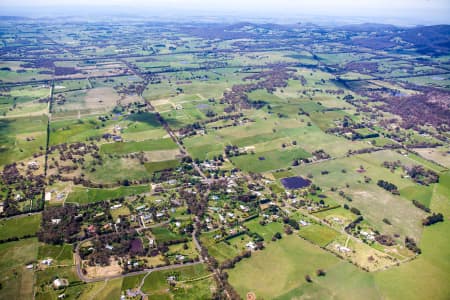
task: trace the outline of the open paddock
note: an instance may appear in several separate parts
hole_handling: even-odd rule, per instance
[[[101,145],[100,150],[101,154],[126,154],[139,152],[144,151],[169,150],[178,148],[171,138],[163,138],[165,139],[151,140],[146,140],[138,142],[114,142]]]
[[[38,251],[38,242],[36,238],[32,238],[30,239],[24,239],[19,241],[0,244],[0,280],[2,284],[2,289],[0,289],[0,299],[29,299],[33,298],[34,271],[25,268],[26,265],[36,260]]]
[[[150,192],[150,185],[139,185],[137,186],[124,186],[112,189],[99,189],[95,188],[75,187],[72,190],[69,194],[65,202],[71,203],[75,203],[84,204],[102,201],[118,198],[141,194]]]
[[[16,217],[9,219],[0,219],[0,240],[5,240],[9,238],[18,237],[16,238],[21,238],[25,236],[34,236],[39,229],[40,224],[41,220],[41,214],[37,214],[29,216],[22,216]]]

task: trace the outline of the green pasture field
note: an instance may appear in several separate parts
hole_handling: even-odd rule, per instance
[[[373,55],[368,53],[362,53],[364,54],[356,53],[349,52],[347,53],[321,53],[317,55],[319,59],[319,60],[323,61],[328,64],[341,64],[350,62],[356,60],[366,59],[372,57],[373,57]]]
[[[318,217],[325,220],[325,219],[329,221],[333,224],[333,227],[335,227],[339,229],[342,229],[347,225],[356,219],[357,216],[348,210],[343,208],[344,207],[339,207],[337,208],[320,212],[314,213],[314,216]],[[342,224],[336,224],[336,222],[332,221],[333,218],[337,218],[342,221]]]
[[[145,163],[145,167],[148,173],[150,173],[150,174],[155,172],[167,169],[173,169],[177,168],[180,164],[181,163],[177,160],[168,160],[170,161],[165,161],[155,162]]]
[[[102,183],[108,183],[113,184],[127,180],[131,182],[134,180],[138,180],[146,178],[149,178],[151,174],[148,173],[144,165],[139,162],[139,160],[127,158],[117,158],[106,158],[105,159],[102,165],[94,165],[90,163],[92,162],[87,162],[86,167],[89,171],[93,166],[95,169],[95,171],[86,173],[86,177],[95,182]]]
[[[311,224],[307,226],[302,226],[299,231],[299,235],[304,238],[322,247],[324,247],[339,236],[341,234],[336,231],[332,229],[327,226],[318,224]]]
[[[12,87],[8,92],[3,92],[0,98],[0,106],[3,110],[3,108],[9,108],[12,104],[16,103],[17,104],[21,104],[48,97],[50,96],[50,90],[49,86],[43,85],[39,86],[31,85],[26,86]]]
[[[184,237],[180,235],[169,230],[167,227],[162,226],[160,227],[152,228],[151,231],[155,237],[156,241],[159,242],[164,242],[181,239]]]
[[[0,281],[2,284],[2,289],[0,289],[0,299],[29,299],[33,298],[34,272],[25,268],[25,265],[36,260],[38,251],[38,243],[36,238],[31,238],[18,241],[0,244]]]
[[[333,121],[342,121],[346,115],[347,116],[350,117],[346,112],[342,111],[332,111],[328,112],[315,112],[310,114],[310,117],[315,124],[324,131],[330,128],[336,127],[336,125]]]
[[[121,293],[121,289],[123,282],[127,277],[123,278],[119,278],[110,280],[104,282],[100,282],[92,283],[85,285],[83,290],[81,294],[77,299],[83,300],[96,299],[120,299]]]
[[[48,80],[52,78],[52,74],[41,74],[38,72],[43,71],[49,71],[45,69],[27,69],[23,68],[24,72],[20,72],[14,71],[0,70],[0,77],[2,82],[9,83],[26,82],[30,81],[43,80]]]
[[[105,122],[104,121],[105,127],[102,126],[102,122],[94,117],[88,117],[77,120],[56,120],[51,122],[50,129],[50,145],[55,145],[63,143],[85,142],[91,137],[99,137],[103,134],[107,132],[107,126],[111,126],[114,122],[110,120]]]
[[[115,209],[110,210],[111,216],[113,220],[117,220],[120,216],[128,216],[132,213],[130,213],[130,209],[126,206],[122,206],[121,208]]]
[[[35,283],[37,287],[35,293],[37,299],[42,300],[46,299],[57,300],[59,295],[63,293],[68,294],[68,299],[77,299],[77,295],[82,293],[86,286],[82,284],[77,284],[81,282],[80,281],[77,275],[75,267],[67,266],[69,267],[63,267],[53,266],[41,271],[36,271],[35,276]],[[66,278],[69,282],[69,287],[62,291],[55,290],[51,285],[55,278]]]
[[[423,211],[417,208],[409,201],[401,197],[393,195],[375,185],[369,185],[359,184],[351,186],[349,189],[343,189],[345,193],[351,196],[353,200],[351,203],[348,203],[349,206],[358,208],[364,217],[381,232],[392,235],[397,234],[401,236],[400,240],[404,239],[404,236],[409,236],[419,240],[422,232],[422,227],[421,222],[425,215]],[[388,219],[392,225],[389,225],[383,222],[384,218]]]
[[[72,266],[50,266],[44,270],[36,272],[36,282],[38,286],[50,284],[53,282],[54,278],[65,278],[69,280],[70,284],[81,280],[77,277],[76,268]]]
[[[131,289],[137,288],[140,284],[145,274],[140,274],[142,275],[128,276],[123,278],[122,283],[121,290],[124,291]]]
[[[156,118],[155,114],[149,113],[141,113],[135,114],[127,115],[116,124],[122,128],[122,136],[125,140],[130,141],[140,141],[150,139],[160,139],[167,135],[167,132],[163,128]]]
[[[172,95],[176,95],[176,86],[173,85],[165,81],[161,82],[163,83],[149,85],[144,91],[143,95],[144,99],[149,100],[154,100],[158,99],[167,98],[171,96]]]
[[[208,134],[208,135],[190,137],[183,140],[183,142],[189,153],[193,158],[197,158],[203,160],[209,158],[209,159],[220,154],[224,152],[224,146],[223,142],[216,141],[213,135]]]
[[[441,174],[440,178],[440,182],[437,186],[436,184],[434,191],[433,190],[432,200],[430,204],[430,208],[434,211],[439,211],[447,215],[450,214],[450,210],[448,205],[447,207],[448,199],[449,199],[448,195],[450,194],[450,171],[445,172],[447,173]]]
[[[420,244],[422,253],[417,259],[386,271],[373,273],[375,282],[386,298],[393,299],[447,299],[450,294],[450,287],[446,283],[450,269],[448,257],[450,257],[450,241],[448,233],[450,229],[449,222],[443,222],[424,229]],[[448,207],[450,203],[447,196],[446,202]],[[448,216],[448,210],[447,208],[446,216]]]
[[[4,165],[9,163],[16,162],[29,157],[30,157],[35,153],[41,152],[40,147],[45,148],[47,120],[47,116],[41,116],[37,117],[33,117],[9,119],[0,119],[0,165]],[[27,142],[27,138],[31,139]]]
[[[54,94],[70,91],[76,90],[80,90],[92,88],[90,83],[88,80],[84,79],[75,79],[73,80],[58,80],[54,82]]]
[[[65,97],[66,100],[64,104],[60,105],[61,104],[54,103],[52,107],[52,113],[56,113],[60,112],[76,110],[83,110],[85,107],[85,99],[88,90],[82,89],[83,90],[78,90],[70,91],[62,93]]]
[[[354,200],[350,202],[337,195],[332,197],[342,203],[360,209],[365,219],[383,232],[394,234],[406,235],[420,239],[421,231],[421,221],[424,216],[424,212],[414,206],[409,200],[416,198],[425,204],[429,202],[430,197],[434,197],[437,189],[433,186],[429,187],[419,185],[406,178],[401,178],[398,172],[391,173],[388,169],[381,166],[383,160],[410,160],[392,151],[383,151],[370,154],[357,155],[350,158],[338,159],[291,170],[302,176],[313,174],[313,182],[324,188],[339,187]],[[381,179],[386,180],[393,183],[399,187],[401,195],[395,196],[376,185],[376,182]],[[372,179],[372,183],[364,183],[364,175]],[[362,174],[356,171],[362,165],[366,171]],[[392,226],[385,224],[382,218],[386,218],[391,222]],[[322,170],[327,170],[331,173],[325,175],[321,175]],[[342,173],[342,169],[346,169],[346,173]]]
[[[258,90],[248,93],[248,96],[249,100],[254,101],[262,100],[269,103],[285,101],[279,97],[264,90],[258,89],[260,90]]]
[[[0,219],[0,240],[4,240],[15,237],[20,238],[26,236],[35,235],[39,228],[41,220],[41,214],[37,214],[29,216],[22,216],[16,217],[9,219]]]
[[[167,277],[171,276],[175,276],[177,280],[181,282],[195,279],[203,277],[209,274],[209,273],[205,265],[199,263],[198,265],[183,267],[172,270],[167,270],[163,271],[153,272],[146,278],[142,289],[144,292],[148,292],[154,294],[163,294],[167,293],[169,285],[167,281]]]
[[[135,75],[125,75],[123,76],[119,76],[107,78],[90,78],[89,81],[91,84],[93,88],[106,87],[128,86],[128,85],[133,84],[142,83],[142,79],[139,77]],[[117,62],[115,62],[111,61],[112,64],[106,66],[118,66]]]
[[[139,142],[117,142],[102,144],[100,148],[100,152],[104,154],[122,154],[133,153],[143,151],[166,150],[174,149],[178,148],[171,138],[163,138],[165,139],[151,140],[146,140]]]
[[[313,174],[313,181],[322,187],[328,188],[345,186],[346,183],[350,184],[364,182],[364,176],[369,176],[374,184],[381,179],[394,183],[400,189],[408,187],[426,188],[419,185],[407,178],[401,178],[401,174],[400,170],[393,173],[382,165],[385,160],[390,162],[399,160],[403,163],[409,166],[413,164],[419,164],[401,155],[394,151],[388,150],[384,150],[366,154],[354,155],[350,157],[346,157],[327,161],[321,163],[293,168],[293,171],[303,175]],[[326,170],[330,173],[322,176],[321,172]],[[358,172],[361,166],[364,168],[365,172]],[[346,171],[344,174],[342,170]]]
[[[307,113],[311,114],[311,113],[315,112],[319,112],[323,111],[324,107],[323,106],[318,104],[317,102],[310,101],[308,102],[302,102],[298,104],[299,108],[300,108]]]
[[[178,129],[196,122],[199,122],[206,119],[206,115],[199,110],[200,109],[194,108],[178,110],[166,110],[163,112],[161,114],[166,121],[167,121],[171,128]]]
[[[447,75],[437,75],[435,76],[431,75],[427,75],[425,76],[416,77],[404,78],[403,80],[414,84],[431,86],[433,87],[444,88],[448,90],[450,89],[450,77]]]
[[[208,276],[205,266],[201,265],[194,266],[178,268],[171,271],[162,271],[154,272],[146,278],[143,289],[151,295],[152,299],[178,299],[182,300],[211,299],[211,290],[215,285],[213,279]],[[122,291],[135,288],[139,286],[144,276],[145,275],[137,275],[123,278]],[[170,276],[176,276],[179,281],[174,289],[170,289],[166,278]]]
[[[324,133],[319,127],[313,125],[302,129],[298,130],[295,139],[300,147],[304,149],[309,152],[312,152],[317,150],[322,149],[333,157],[340,157],[345,155],[350,150],[354,150],[371,147],[367,144],[359,141],[349,141],[344,138],[329,134]]]
[[[394,145],[395,143],[395,142],[387,138],[382,137],[379,137],[375,138],[370,138],[365,140],[372,143],[373,143],[374,146],[378,147],[382,147],[388,145]]]
[[[215,280],[211,277],[205,277],[205,278],[184,283],[178,284],[177,289],[173,292],[174,296],[174,299],[185,300],[210,299],[212,296],[212,291],[215,287]]]
[[[201,239],[202,243],[208,248],[208,253],[211,255],[220,263],[226,260],[226,259],[230,259],[238,255],[241,251],[235,247],[224,242],[216,243],[213,237],[221,232],[217,231],[212,231],[207,233],[202,234]],[[240,236],[236,237],[239,238]]]
[[[42,260],[50,258],[54,259],[53,265],[62,265],[60,264],[71,265],[73,262],[73,246],[69,244],[57,245],[53,245],[43,243],[39,245],[37,259]]]
[[[121,116],[115,117],[117,120],[111,118],[104,122],[99,121],[97,117],[82,117],[81,119],[73,120],[56,120],[51,122],[51,131],[50,144],[53,145],[68,142],[86,141],[89,137],[99,137],[108,132],[112,133],[115,126],[121,126],[123,132],[122,137],[127,140],[134,140],[139,141],[149,139],[159,139],[164,137],[167,133],[156,120],[153,114],[147,113],[140,114],[134,114],[123,117]]]
[[[203,96],[193,95],[188,96],[184,95],[181,95],[170,99],[169,103],[165,103],[158,106],[156,108],[168,123],[172,129],[178,129],[196,122],[200,122],[209,119],[206,115],[207,111],[211,111],[218,115],[222,115],[225,105],[217,103],[209,103]],[[181,105],[182,109],[176,109]]]
[[[231,160],[235,166],[245,171],[258,172],[263,172],[287,167],[292,165],[293,160],[307,158],[311,155],[303,149],[296,148],[298,149],[276,150],[264,152],[259,152],[255,154],[241,155],[242,156],[232,157]],[[264,158],[264,160],[260,160],[260,158]]]
[[[333,255],[310,244],[294,236],[289,236],[267,246],[265,250],[254,253],[251,258],[238,263],[236,267],[229,271],[229,280],[242,297],[248,292],[255,292],[258,297],[274,299],[290,299],[301,296],[313,299],[327,299],[331,298],[344,299],[401,299],[423,299],[427,298],[444,299],[449,295],[450,290],[444,282],[446,277],[444,273],[449,271],[449,265],[445,262],[445,257],[449,254],[448,237],[444,233],[448,226],[444,222],[434,227],[427,228],[424,233],[423,242],[426,246],[422,246],[424,253],[413,261],[388,270],[372,273],[368,273],[346,262],[338,260]],[[326,277],[317,277],[314,272],[320,268],[326,270]],[[303,277],[309,273],[314,283],[307,283]],[[422,272],[416,272],[418,267]],[[262,278],[259,274],[266,274]],[[434,244],[434,239],[439,244]]]
[[[121,136],[125,141],[140,141],[152,139],[153,140],[158,140],[163,139],[167,137],[167,133],[162,127],[160,128],[148,129],[144,129],[145,125],[141,127],[141,124],[137,125],[133,125],[136,127],[130,128],[130,127],[123,129]]]
[[[295,174],[290,171],[281,171],[279,172],[274,172],[271,174],[275,177],[274,178],[278,180],[284,178],[289,177],[293,177]]]
[[[335,199],[334,201],[335,195],[328,193],[319,193],[320,194],[313,195],[309,194],[311,195],[306,196],[306,198],[315,202],[315,203],[319,203],[322,201],[324,202],[324,206],[325,205],[328,207],[335,207],[339,205],[339,201],[338,203]],[[324,196],[326,197],[321,197]]]
[[[370,273],[362,272],[354,266],[346,262],[341,262],[325,270],[327,274],[323,277],[315,277],[311,274],[313,282],[312,284],[305,284],[303,277],[299,278],[299,285],[291,290],[284,293],[273,299],[282,300],[294,299],[299,295],[313,299],[330,299],[334,298],[339,299],[347,299],[351,300],[362,299],[362,298],[372,300],[380,299],[381,295]]]
[[[29,117],[33,116],[46,115],[48,112],[48,104],[46,103],[40,103],[36,101],[31,101],[33,102],[28,102],[16,105],[12,110],[7,113],[6,117],[8,118]],[[0,114],[1,112],[1,107],[0,109]]]
[[[263,226],[258,223],[262,219],[260,218],[256,218],[254,219],[249,221],[243,224],[252,232],[253,232],[257,233],[264,238],[264,243],[271,243],[271,239],[274,235],[276,232],[282,233],[284,232],[283,228],[283,224],[282,224],[278,222],[271,222]]]
[[[411,130],[403,131],[403,135],[408,137],[408,138],[404,143],[404,144],[409,146],[414,147],[414,145],[421,143],[425,143],[434,144],[432,143],[440,144],[440,141],[432,136],[421,135]]]
[[[291,54],[287,54],[286,56],[294,59],[298,62],[306,66],[316,66],[318,63],[319,62],[315,59],[313,57],[310,52],[304,51],[302,51],[297,53]]]
[[[170,258],[175,259],[175,255],[179,254],[184,256],[188,258],[191,258],[198,257],[198,253],[193,242],[191,240],[190,242],[177,244],[169,246],[169,250],[167,254],[166,255]],[[188,249],[184,249],[184,244],[188,245]]]
[[[162,127],[157,119],[155,114],[146,112],[144,113],[132,114],[125,117],[124,120],[125,121],[133,122],[128,127],[128,131],[133,132],[138,132],[143,131],[157,127]],[[137,126],[133,127],[132,125],[139,125],[139,129]]]
[[[427,207],[429,207],[433,193],[434,185],[430,185],[432,186],[412,186],[404,188],[399,190],[401,196],[409,200],[417,200],[423,204]]]
[[[363,74],[355,72],[347,72],[339,76],[342,80],[354,80],[369,79],[373,79],[373,76],[367,75],[368,74]]]
[[[256,296],[262,298],[273,299],[297,287],[307,284],[303,277],[309,273],[313,278],[316,270],[320,268],[327,270],[340,262],[337,258],[325,251],[309,243],[294,235],[284,236],[281,240],[268,244],[264,250],[252,253],[252,257],[244,260],[239,263],[232,269],[228,271],[229,277],[229,281],[235,288],[242,297],[248,292],[255,292]],[[264,273],[264,277],[259,275]]]
[[[102,201],[123,197],[145,193],[150,191],[150,187],[147,185],[139,185],[137,186],[124,186],[112,189],[99,189],[95,188],[75,187],[73,189],[69,194],[65,202],[71,203],[75,203],[84,204]]]
[[[269,64],[283,63],[296,62],[295,58],[291,57],[295,52],[287,51],[274,51],[272,52],[254,52],[247,54],[248,53],[242,54],[238,54],[240,55],[235,54],[231,64],[240,65],[264,66],[264,65]]]
[[[46,98],[50,96],[50,87],[46,85],[39,85],[41,86],[33,85],[25,85],[27,86],[12,87],[9,91],[3,92],[0,98],[1,104],[11,103],[16,103],[18,104]]]

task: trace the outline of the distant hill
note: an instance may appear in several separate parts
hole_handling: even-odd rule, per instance
[[[432,26],[424,26],[412,28],[407,30],[400,34],[400,37],[404,40],[415,45],[418,49],[418,52],[425,53],[431,51],[436,53],[444,53],[450,51],[450,25],[436,25]]]
[[[450,25],[443,25],[423,26],[411,28],[401,28],[390,25],[376,24],[362,24],[358,25],[355,25],[339,27],[341,30],[377,33],[376,36],[354,39],[348,42],[364,47],[375,49],[387,49],[397,46],[398,44],[395,40],[399,38],[404,42],[407,42],[417,49],[417,52],[430,55],[442,55],[447,54],[450,50]]]
[[[362,24],[357,24],[347,25],[341,26],[336,29],[339,29],[348,31],[361,32],[372,32],[377,31],[375,32],[396,31],[400,28],[393,25],[388,24],[370,23],[364,23]]]
[[[19,16],[0,16],[0,21],[11,21],[26,20],[30,18]]]

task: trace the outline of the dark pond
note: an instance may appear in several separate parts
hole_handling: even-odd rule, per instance
[[[297,189],[306,187],[310,185],[311,183],[311,181],[307,179],[301,177],[295,176],[297,177],[290,177],[284,178],[280,180],[284,187],[288,189]]]

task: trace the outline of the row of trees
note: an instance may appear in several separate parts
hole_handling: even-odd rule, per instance
[[[425,226],[429,226],[436,223],[445,221],[444,220],[444,218],[442,214],[440,213],[434,213],[431,215],[426,217],[422,222],[423,225]]]
[[[398,187],[395,185],[387,181],[382,180],[378,180],[377,185],[394,194],[398,194]]]

